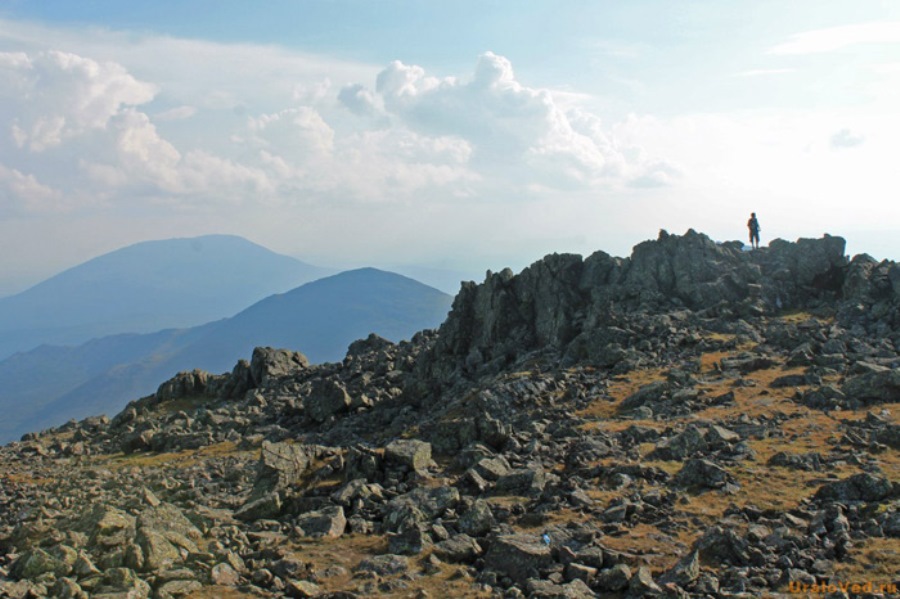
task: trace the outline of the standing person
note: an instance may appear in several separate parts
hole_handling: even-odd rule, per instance
[[[759,248],[759,237],[760,227],[755,212],[753,212],[747,224],[749,231],[750,243],[752,248],[757,249]]]

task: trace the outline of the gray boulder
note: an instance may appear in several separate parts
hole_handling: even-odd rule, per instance
[[[662,594],[662,590],[653,579],[650,569],[646,566],[640,566],[637,571],[632,577],[629,582],[629,594],[635,597],[644,597],[657,596]]]
[[[156,400],[160,402],[183,398],[200,397],[207,395],[207,386],[210,375],[206,372],[198,369],[187,372],[179,372],[176,376],[160,385],[157,390],[156,394]]]
[[[14,579],[25,579],[32,580],[46,574],[52,574],[57,577],[65,576],[72,572],[74,560],[70,563],[58,552],[51,553],[40,548],[36,548],[23,553],[12,565],[10,573]]]
[[[674,482],[678,486],[690,488],[711,489],[721,488],[734,481],[733,477],[723,468],[713,462],[705,459],[694,458],[687,461],[680,471],[675,475]]]
[[[536,464],[521,468],[514,469],[497,480],[495,487],[496,492],[501,493],[524,495],[529,495],[540,493],[543,489],[547,482],[547,478],[543,468]]]
[[[840,389],[847,396],[858,400],[864,405],[879,403],[896,402],[900,401],[900,369],[890,369],[884,368],[876,371],[849,378]]]
[[[357,571],[368,572],[372,572],[380,576],[387,576],[395,574],[402,574],[408,572],[410,567],[409,558],[400,555],[390,554],[385,554],[363,559],[356,568]]]
[[[275,518],[281,513],[282,507],[282,503],[281,498],[278,492],[272,492],[255,499],[251,499],[237,510],[234,515],[237,519],[245,521],[252,521]]]
[[[136,518],[114,507],[103,504],[96,504],[75,524],[74,529],[88,535],[88,545],[92,547],[107,548],[123,546],[134,537],[136,525]]]
[[[693,551],[680,559],[677,563],[660,577],[660,582],[664,584],[670,583],[674,583],[682,587],[686,587],[693,583],[700,575],[700,560],[698,551]]]
[[[548,568],[553,564],[550,547],[542,542],[540,535],[520,533],[521,534],[504,535],[496,538],[484,558],[485,562],[485,568],[501,573],[519,584],[524,584],[529,578],[539,578],[541,570]]]
[[[385,447],[384,459],[387,466],[392,465],[398,465],[410,471],[422,473],[432,464],[432,449],[431,444],[423,441],[412,439],[407,440],[396,440],[392,442]]]
[[[631,569],[625,564],[616,564],[610,568],[600,571],[595,580],[595,586],[602,591],[613,592],[621,591],[627,588],[632,577]]]
[[[292,374],[301,371],[309,366],[309,361],[303,353],[282,349],[276,349],[269,347],[258,347],[253,350],[250,365],[250,374],[256,387],[263,386],[271,379]]]
[[[311,463],[320,453],[321,448],[317,446],[282,443],[272,443],[265,440],[262,445],[260,457],[257,467],[257,476],[254,486],[253,499],[258,498],[275,491],[279,491],[299,482]]]
[[[815,493],[814,498],[821,501],[828,501],[847,502],[860,501],[871,502],[883,500],[893,495],[893,485],[889,479],[864,472],[852,476],[847,479],[824,485]]]
[[[484,552],[476,540],[465,534],[458,534],[436,544],[434,548],[434,553],[443,560],[454,563],[469,563],[473,561]]]
[[[143,559],[143,563],[134,565],[145,571],[155,571],[168,568],[181,560],[181,555],[178,549],[160,532],[150,529],[142,529],[138,531],[135,541],[140,548]]]
[[[649,404],[665,399],[670,394],[670,384],[666,381],[656,381],[643,386],[625,399],[621,404],[619,408],[620,412],[626,413]]]
[[[296,527],[301,530],[304,536],[314,537],[335,538],[339,537],[343,534],[347,524],[343,508],[339,506],[333,506],[310,512],[303,514],[297,518]]]
[[[705,430],[695,425],[691,424],[681,433],[672,437],[664,439],[658,442],[654,450],[648,455],[651,459],[674,460],[683,460],[699,452],[704,450],[708,447],[708,443]]]
[[[891,424],[878,431],[876,434],[876,441],[894,449],[900,449],[900,425],[896,424]]]
[[[475,537],[486,535],[493,527],[495,523],[494,517],[488,502],[482,499],[477,499],[467,511],[463,513],[459,520],[459,527],[462,532]]]
[[[351,405],[352,401],[345,387],[340,383],[331,379],[316,380],[309,395],[304,401],[304,408],[309,416],[316,422],[323,422],[333,415],[346,411]]]

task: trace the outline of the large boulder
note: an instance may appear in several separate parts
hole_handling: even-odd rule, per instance
[[[431,457],[432,453],[432,445],[423,441],[412,439],[401,439],[389,443],[385,448],[384,457],[386,466],[394,465],[419,473],[423,473],[432,463]]]
[[[309,366],[309,360],[301,353],[284,349],[276,349],[269,347],[256,347],[253,352],[250,364],[250,373],[255,386],[262,386],[272,379],[292,374],[301,371]]]
[[[67,559],[69,551],[77,557],[77,555],[70,547],[68,552],[61,551],[56,548],[46,551],[40,548],[36,548],[23,553],[12,565],[10,573],[14,579],[25,579],[32,580],[46,574],[52,574],[57,577],[67,576],[72,571],[75,559]]]
[[[443,560],[454,563],[468,563],[473,561],[482,554],[483,550],[476,540],[465,534],[458,534],[438,543],[434,549],[434,553]]]
[[[257,475],[254,485],[254,490],[250,500],[255,500],[263,496],[289,487],[299,482],[309,467],[311,462],[321,454],[322,448],[318,446],[264,441],[261,448],[260,458],[257,467]]]
[[[554,563],[550,546],[544,543],[539,535],[522,533],[501,536],[495,539],[485,557],[485,568],[493,570],[506,576],[518,584],[524,584],[529,578],[541,578],[541,571],[550,567]]]
[[[87,535],[89,547],[107,548],[123,546],[133,538],[136,530],[136,518],[112,506],[104,504],[96,504],[75,523],[74,529]]]
[[[889,479],[864,472],[852,476],[846,479],[826,484],[819,488],[814,497],[816,499],[822,501],[853,502],[858,501],[871,502],[880,501],[892,496],[894,491],[893,485]]]
[[[900,369],[879,367],[873,371],[848,378],[840,389],[846,396],[859,400],[863,405],[874,403],[900,402]]]
[[[693,455],[698,452],[705,450],[708,446],[707,435],[707,431],[693,424],[691,424],[682,432],[672,437],[667,438],[660,441],[648,457],[652,459],[672,460],[681,461]]]
[[[207,390],[208,380],[210,376],[208,372],[196,369],[188,372],[179,372],[176,376],[160,385],[156,393],[156,398],[159,402],[189,397],[195,397],[207,395]]]
[[[734,481],[733,477],[722,467],[708,460],[699,458],[693,458],[688,460],[674,478],[673,482],[678,486],[696,489],[715,489],[722,488]]]
[[[296,528],[305,536],[319,538],[336,538],[341,536],[346,528],[347,522],[345,517],[343,508],[339,506],[331,506],[315,511],[308,512],[299,516],[296,521]]]
[[[280,515],[283,505],[279,492],[275,491],[263,495],[257,498],[252,497],[234,513],[234,517],[243,521],[252,521],[275,518]]]
[[[344,385],[332,379],[323,379],[315,382],[309,396],[305,398],[303,405],[306,412],[314,421],[321,423],[334,415],[347,410],[352,405],[352,400]]]

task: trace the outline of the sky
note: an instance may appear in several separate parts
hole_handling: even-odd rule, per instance
[[[448,271],[479,280],[487,269],[522,268],[551,252],[630,254],[632,247],[665,229],[674,234],[693,228],[719,240],[745,239],[750,211],[758,214],[763,242],[841,234],[849,251],[900,261],[900,3],[894,0],[570,1],[270,0],[263,4],[231,0],[81,0],[0,0],[0,295],[13,293],[80,262],[139,241],[222,233],[237,235],[316,265]]]

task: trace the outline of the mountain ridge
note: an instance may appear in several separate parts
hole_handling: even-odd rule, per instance
[[[289,289],[332,272],[274,252],[238,236],[226,235],[148,241],[130,245],[94,258],[51,277],[17,294],[0,299],[0,358],[47,343],[60,344],[80,343],[96,337],[117,333],[148,332],[168,328],[189,326],[232,315],[251,303],[272,293]]]
[[[249,353],[255,345],[301,346],[314,361],[340,360],[353,339],[375,332],[397,342],[422,329],[439,325],[450,306],[450,297],[413,279],[373,268],[365,268],[332,275],[258,301],[233,316],[187,329],[172,329],[146,334],[129,333],[96,339],[72,348],[46,346],[0,361],[0,405],[7,407],[7,418],[0,426],[0,439],[12,439],[33,428],[41,428],[90,414],[117,411],[130,399],[152,393],[160,382],[179,370],[197,368],[218,372],[229,370],[239,356]],[[24,421],[12,415],[27,408],[33,415]],[[123,378],[122,368],[131,373]]]

